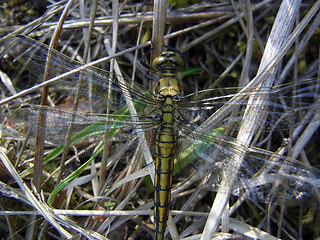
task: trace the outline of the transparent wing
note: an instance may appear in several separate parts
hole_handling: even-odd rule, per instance
[[[176,128],[180,135],[183,147],[181,153],[177,157],[177,163],[174,168],[178,171],[183,166],[193,162],[199,177],[207,179],[206,183],[211,189],[215,189],[222,177],[228,177],[234,166],[232,155],[236,154],[245,156],[236,179],[229,179],[235,183],[232,192],[237,195],[245,191],[247,197],[256,200],[268,202],[283,198],[297,198],[308,195],[319,188],[319,182],[320,172],[309,166],[284,156],[245,145],[236,141],[231,137],[224,136],[221,131],[217,132],[211,130],[219,127],[224,131],[223,125],[230,121],[234,124],[232,131],[237,132],[237,124],[241,121],[243,108],[249,104],[255,105],[247,101],[250,96],[264,96],[264,114],[261,118],[261,125],[267,131],[272,132],[275,128],[282,129],[301,125],[307,113],[311,111],[314,116],[319,112],[319,79],[313,79],[270,88],[250,89],[245,92],[239,92],[239,88],[211,89],[182,97],[175,110],[176,121]],[[67,91],[69,95],[80,93],[80,97],[88,101],[89,106],[97,105],[103,109],[109,108],[112,114],[99,114],[75,112],[66,110],[46,107],[48,122],[46,127],[48,131],[48,138],[60,130],[58,135],[64,137],[68,124],[72,123],[80,127],[77,131],[89,127],[92,135],[98,135],[103,136],[104,129],[112,129],[117,131],[111,137],[118,135],[128,137],[138,130],[147,131],[154,129],[158,126],[158,116],[161,112],[158,104],[154,99],[154,94],[138,84],[126,79],[121,83],[111,77],[109,72],[93,67],[84,67],[79,63],[72,60],[56,51],[52,51],[46,46],[26,37],[19,36],[10,38],[6,46],[7,52],[21,62],[27,65],[32,73],[39,78],[43,78],[48,54],[51,53],[50,61],[52,68],[50,78],[57,77],[79,67],[79,71],[74,71],[52,84],[52,88],[62,91]],[[227,115],[224,121],[215,126],[204,125],[221,105],[230,104],[238,109]],[[37,114],[40,108],[36,106],[29,106],[17,109],[15,116],[30,126],[34,126]],[[124,101],[132,98],[137,109],[137,119],[133,121]],[[270,194],[275,182],[280,182],[283,193],[272,199]],[[319,121],[318,117],[311,121]]]
[[[15,110],[9,118],[14,124],[20,128],[26,127],[28,132],[29,133],[34,136],[36,132],[38,114],[43,111],[46,115],[46,125],[45,127],[46,141],[55,144],[61,144],[64,142],[69,126],[72,125],[72,135],[82,131],[83,135],[83,138],[90,138],[93,140],[101,139],[106,131],[107,129],[114,130],[110,135],[110,139],[114,138],[117,133],[117,139],[127,139],[132,136],[133,132],[137,131],[137,126],[146,131],[153,129],[157,126],[152,119],[141,115],[138,122],[131,120],[131,116],[127,107],[125,106],[110,114],[82,113],[83,112],[72,111],[56,108],[31,105],[25,105]]]
[[[157,112],[158,106],[154,101],[153,94],[149,91],[138,84],[126,79],[121,83],[117,81],[115,76],[109,77],[110,73],[101,69],[93,67],[87,67],[67,75],[51,84],[50,88],[60,92],[64,92],[69,96],[74,96],[79,93],[79,98],[87,105],[87,110],[83,112],[74,112],[60,108],[52,108],[48,107],[42,108],[38,106],[28,106],[17,109],[11,117],[14,123],[31,127],[30,131],[35,134],[37,116],[40,110],[46,112],[47,118],[46,131],[47,129],[47,140],[57,143],[63,142],[69,125],[72,123],[75,127],[74,132],[78,131],[94,123],[101,129],[122,129],[128,132],[134,132],[139,125],[143,129],[155,127],[149,112]],[[50,73],[50,78],[58,77],[68,72],[82,67],[83,65],[73,60],[54,50],[50,50],[47,46],[27,37],[18,35],[20,36],[11,37],[5,41],[6,52],[12,56],[18,61],[27,66],[31,73],[39,79],[43,79],[45,72],[46,62],[50,61],[51,70]],[[138,115],[139,121],[133,121],[126,105],[126,99],[133,99]],[[106,112],[107,107],[113,114],[93,114],[91,113],[99,108],[99,112]],[[97,131],[96,134],[101,133],[101,131]],[[144,111],[147,107],[148,111]]]
[[[242,92],[240,88],[211,89],[203,91],[183,97],[179,105],[179,109],[187,111],[185,116],[199,116],[199,123],[204,122],[210,116],[214,114],[217,109],[225,104],[229,104],[233,105],[233,115],[225,118],[223,122],[232,121],[241,121],[244,107],[257,104],[254,102],[249,102],[249,97],[264,97],[261,103],[264,107],[265,116],[261,116],[261,125],[264,127],[262,131],[269,131],[278,128],[282,129],[294,128],[306,122],[311,122],[305,119],[308,112],[312,111],[312,115],[316,116],[320,108],[320,79],[311,79],[285,84],[269,88],[263,87],[256,89],[252,89]],[[311,121],[320,121],[319,116]]]
[[[319,104],[319,95],[320,79],[311,79],[270,88],[249,89],[245,92],[239,92],[240,88],[210,89],[182,97],[180,102],[177,105],[177,109],[182,113],[182,117],[185,122],[194,122],[196,118],[199,124],[206,120],[220,107],[228,103],[238,108],[237,113],[225,118],[222,124],[228,121],[239,122],[242,117],[242,110],[249,104],[247,99],[251,96],[264,96],[263,103],[265,110],[266,117],[261,118],[261,123],[264,127],[264,131],[269,131],[279,126],[281,130],[290,127],[295,127],[301,124],[300,120],[304,117],[309,110],[318,112],[320,108]],[[126,79],[121,83],[116,80],[109,77],[110,73],[101,69],[92,67],[86,67],[55,82],[51,87],[57,90],[67,92],[69,97],[79,92],[82,99],[87,99],[89,108],[93,109],[100,108],[104,111],[108,108],[115,111],[126,105],[125,98],[134,99],[135,105],[138,109],[139,126],[145,129],[149,129],[151,120],[156,122],[156,118],[150,116],[158,114],[159,105],[154,101],[153,93],[138,84]],[[32,39],[20,35],[18,36],[9,38],[6,42],[6,48],[7,52],[21,62],[27,65],[29,70],[36,76],[41,79],[44,75],[48,53],[52,53],[50,59],[52,70],[50,76],[52,78],[83,66],[79,63],[70,59],[57,51],[51,50],[46,46]],[[61,128],[69,123],[72,115],[76,115],[77,122],[82,125],[95,123],[98,117],[89,114],[83,115],[65,111],[61,111],[58,115],[54,109],[50,113],[54,117],[54,125]],[[130,117],[126,117],[123,121],[122,128],[134,128],[138,123],[134,122],[130,122]],[[112,121],[116,114],[107,117]],[[31,115],[29,111],[25,111],[28,118]],[[110,89],[111,95],[107,95]],[[149,111],[144,111],[147,107]],[[234,99],[235,95],[239,98]],[[130,115],[128,112],[124,115]]]
[[[211,189],[216,190],[223,178],[232,185],[231,191],[234,195],[241,196],[257,201],[268,202],[279,202],[284,199],[302,199],[314,196],[318,193],[320,185],[319,179],[320,173],[317,169],[288,157],[284,156],[279,152],[272,152],[246,145],[229,136],[222,135],[224,131],[233,136],[237,135],[243,114],[243,109],[247,106],[254,106],[256,102],[250,102],[248,97],[263,97],[262,104],[264,110],[259,119],[259,127],[268,134],[259,143],[260,145],[274,136],[279,140],[279,136],[273,133],[275,129],[283,134],[289,129],[293,130],[310,122],[319,122],[319,85],[319,78],[302,81],[269,88],[260,88],[253,92],[242,92],[235,94],[238,89],[233,88],[203,91],[205,95],[210,94],[214,97],[207,97],[199,100],[194,93],[181,100],[181,113],[180,119],[185,119],[189,116],[199,116],[197,124],[182,120],[178,127],[190,145],[185,144],[181,153],[177,158],[178,163],[181,159],[187,159],[196,166],[195,174],[190,174]],[[216,108],[220,104],[229,104],[233,105],[233,111],[226,115],[223,121],[217,125],[207,124],[211,117],[215,118]],[[225,90],[228,94],[215,97],[216,92]],[[235,156],[244,156],[241,165]],[[202,117],[209,112],[213,111],[208,118]],[[280,142],[276,148],[282,146]],[[281,149],[284,153],[285,145]],[[288,131],[285,136],[290,136]],[[284,137],[280,135],[280,141]]]
[[[187,170],[192,178],[186,180],[186,187],[193,182],[201,182],[202,187],[215,191],[217,190],[222,179],[232,184],[231,193],[234,195],[239,196],[256,201],[270,203],[279,203],[283,200],[300,200],[317,196],[320,186],[320,171],[313,167],[281,154],[285,149],[286,145],[281,146],[280,150],[276,152],[272,152],[246,145],[232,138],[221,134],[222,129],[217,129],[213,131],[206,130],[206,134],[193,133],[189,136],[184,136],[190,144],[186,144],[176,159],[175,169],[175,173],[181,171],[186,166]],[[244,156],[239,169],[234,155]],[[186,165],[186,159],[194,164]],[[184,189],[180,185],[180,190]]]
[[[97,104],[102,108],[108,107],[112,110],[116,110],[125,105],[125,98],[132,97],[141,103],[153,106],[153,94],[149,91],[136,83],[132,84],[130,80],[124,79],[123,83],[117,82],[115,75],[101,69],[93,67],[83,67],[84,65],[72,60],[66,56],[54,50],[50,50],[47,46],[25,36],[20,35],[11,37],[5,40],[5,48],[7,53],[12,56],[18,61],[27,66],[29,71],[39,79],[43,80],[47,63],[45,62],[50,61],[49,79],[63,75],[65,76],[49,86],[61,92],[67,92],[69,96],[74,95],[78,93],[80,98],[86,99],[90,100],[92,105]],[[108,95],[108,90],[112,91],[112,95]],[[69,74],[65,74],[72,70],[76,70]]]

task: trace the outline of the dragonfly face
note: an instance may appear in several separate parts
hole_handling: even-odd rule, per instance
[[[176,73],[181,71],[184,67],[184,63],[180,56],[175,52],[171,51],[166,51],[168,52],[162,52],[159,57],[155,58],[152,64],[152,68],[161,75],[167,77],[174,77]]]
[[[56,125],[47,125],[48,129],[65,128],[67,124],[72,122],[83,127],[83,132],[76,134],[72,143],[83,136],[90,137],[94,135],[104,136],[105,130],[109,130],[110,138],[121,135],[120,129],[136,132],[138,127],[144,132],[157,129],[154,162],[156,171],[155,176],[155,215],[157,239],[163,238],[169,211],[173,175],[185,167],[196,166],[195,172],[187,177],[193,181],[205,180],[210,189],[216,189],[223,177],[233,183],[231,192],[237,195],[243,194],[251,200],[267,202],[278,202],[285,199],[301,199],[301,196],[309,196],[320,189],[320,171],[279,153],[274,153],[241,143],[232,137],[223,135],[225,121],[213,126],[204,121],[215,116],[216,110],[226,104],[231,106],[232,112],[225,115],[231,124],[231,130],[237,132],[242,116],[241,109],[253,103],[248,101],[249,96],[264,96],[263,103],[265,107],[260,123],[261,126],[273,126],[267,131],[272,131],[280,126],[295,128],[305,123],[304,117],[310,114],[309,122],[319,123],[319,91],[320,83],[319,79],[312,79],[269,88],[253,89],[237,94],[239,88],[217,89],[209,89],[181,97],[180,90],[175,74],[183,68],[183,61],[177,53],[171,51],[162,53],[152,64],[153,69],[159,74],[160,78],[153,92],[136,83],[126,79],[121,82],[108,76],[109,72],[93,67],[86,67],[55,51],[51,51],[52,63],[55,70],[52,77],[57,77],[57,81],[51,84],[52,88],[72,94],[78,93],[92,105],[98,102],[101,106],[110,108],[110,114],[100,114],[75,112],[47,107],[45,109],[48,115],[53,117]],[[40,79],[43,75],[49,48],[33,40],[22,36],[10,37],[6,48],[9,54],[29,67],[30,71]],[[243,155],[244,159],[235,179],[229,179],[233,166],[233,154]],[[34,115],[39,106],[31,106],[27,108],[21,108],[17,111],[27,115]],[[131,99],[137,113],[133,116],[125,105],[125,100]],[[181,152],[176,149],[177,141],[181,142]],[[107,96],[108,90],[113,96]],[[35,125],[33,121],[28,125]]]

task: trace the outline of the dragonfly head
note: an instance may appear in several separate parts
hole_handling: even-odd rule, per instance
[[[175,52],[171,51],[165,51],[167,52],[162,52],[159,57],[155,58],[152,64],[152,68],[163,76],[171,76],[178,72],[182,70],[184,66],[184,63],[180,56]]]

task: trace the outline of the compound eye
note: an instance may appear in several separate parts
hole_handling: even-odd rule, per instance
[[[173,63],[174,64],[175,64],[176,71],[180,71],[182,70],[184,66],[184,62],[183,61],[179,55],[173,52],[171,52],[175,54],[173,55],[171,55],[168,60],[169,61]]]
[[[162,67],[162,66],[167,60],[167,58],[161,55],[159,57],[155,58],[152,64],[152,68],[156,71],[158,72],[161,71]]]

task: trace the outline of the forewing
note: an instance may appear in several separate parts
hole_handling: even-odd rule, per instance
[[[240,122],[242,119],[243,111],[248,105],[253,106],[257,103],[249,101],[249,97],[263,97],[261,104],[264,108],[264,116],[261,117],[260,124],[262,131],[271,131],[277,128],[283,130],[296,127],[312,121],[319,121],[320,97],[320,79],[310,79],[277,86],[269,88],[254,88],[248,89],[244,92],[239,88],[210,89],[193,94],[188,95],[182,98],[178,108],[184,113],[183,118],[190,122],[193,119],[198,119],[199,125],[210,118],[222,106],[226,104],[231,105],[230,111],[221,124],[228,122]],[[233,114],[229,115],[232,109]]]
[[[55,89],[61,92],[66,92],[69,96],[79,94],[79,98],[87,99],[92,104],[99,104],[104,109],[108,108],[112,110],[116,110],[126,104],[125,98],[132,98],[141,103],[152,107],[154,102],[152,93],[137,83],[133,83],[125,78],[123,83],[118,82],[115,75],[98,68],[84,65],[71,59],[55,50],[51,50],[45,45],[25,36],[19,35],[7,38],[4,45],[7,53],[12,56],[21,63],[26,65],[29,71],[40,80],[43,80],[45,72],[46,66],[49,66],[49,78],[57,78],[57,81],[50,84],[51,88]],[[50,64],[46,65],[49,60]]]

